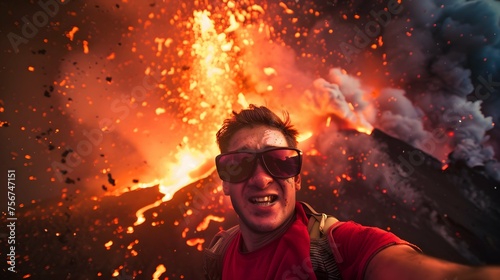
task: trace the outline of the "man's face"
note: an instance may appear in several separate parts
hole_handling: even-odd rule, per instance
[[[224,194],[229,195],[233,206],[241,221],[242,231],[245,227],[254,232],[268,232],[276,229],[290,218],[294,213],[296,198],[296,190],[300,190],[300,175],[289,179],[275,179],[262,167],[262,163],[258,159],[256,170],[248,180],[238,183],[222,182]],[[229,143],[228,152],[245,149],[259,151],[272,147],[288,147],[285,137],[280,131],[266,126],[257,126],[259,127],[245,128],[240,130],[234,134]],[[260,203],[257,201],[264,201],[268,196],[273,198],[271,203]]]

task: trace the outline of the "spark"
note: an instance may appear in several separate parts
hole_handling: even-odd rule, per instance
[[[73,41],[74,37],[74,36],[79,30],[79,28],[75,26],[71,28],[71,30],[66,33],[66,37],[70,39],[70,41]]]
[[[226,219],[223,217],[222,217],[211,215],[206,216],[203,221],[197,226],[196,230],[198,231],[202,231],[207,229],[209,225],[210,221],[221,222],[222,222]]]
[[[161,279],[159,278],[165,271],[166,273],[166,267],[162,264],[161,264],[156,267],[156,271],[152,274],[153,280],[157,280]]]

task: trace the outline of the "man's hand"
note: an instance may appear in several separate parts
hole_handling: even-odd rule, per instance
[[[384,249],[375,255],[368,265],[364,279],[369,280],[381,279],[386,280],[415,279],[434,280],[456,280],[479,279],[489,279],[496,280],[500,279],[500,266],[491,266],[475,267],[463,265],[427,256],[416,251],[410,247],[405,245],[395,245]]]

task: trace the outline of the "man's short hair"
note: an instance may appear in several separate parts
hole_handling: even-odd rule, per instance
[[[225,120],[222,126],[216,135],[217,143],[221,152],[228,152],[229,142],[234,134],[241,129],[246,128],[250,128],[262,125],[277,129],[279,131],[285,136],[287,143],[289,147],[296,148],[298,143],[297,138],[298,132],[291,123],[288,112],[284,111],[282,119],[266,107],[264,106],[258,106],[250,104],[248,109],[244,109],[237,113],[233,111],[233,116]]]

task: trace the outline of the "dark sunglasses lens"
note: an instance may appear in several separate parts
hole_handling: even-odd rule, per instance
[[[280,178],[289,178],[297,175],[300,173],[301,165],[301,158],[299,152],[295,150],[287,149],[280,149],[276,150],[273,150],[263,153],[263,159],[266,166],[271,175]]]
[[[243,181],[249,177],[254,170],[256,158],[254,154],[248,153],[232,153],[218,156],[216,160],[216,165],[219,176],[223,181],[235,183]]]

